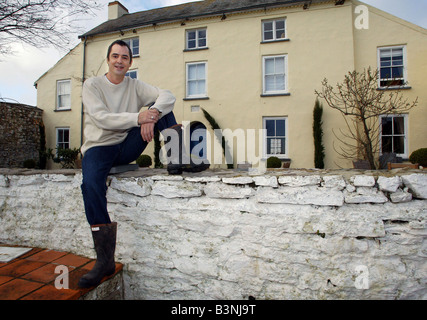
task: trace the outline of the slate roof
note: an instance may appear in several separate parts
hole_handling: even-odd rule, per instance
[[[118,19],[110,20],[105,22],[79,37],[80,38],[118,31],[122,31],[144,26],[166,22],[175,21],[207,16],[227,14],[228,13],[246,11],[265,8],[278,7],[283,7],[308,4],[327,2],[332,0],[323,0],[205,0],[201,1],[193,2],[172,6],[126,14]]]

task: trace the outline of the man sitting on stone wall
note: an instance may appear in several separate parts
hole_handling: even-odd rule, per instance
[[[107,210],[106,187],[106,179],[112,167],[126,164],[135,161],[154,137],[154,133],[157,129],[161,131],[168,128],[174,132],[178,138],[179,146],[170,150],[179,150],[169,155],[167,171],[171,174],[179,174],[183,171],[197,172],[208,168],[209,164],[204,163],[196,164],[191,161],[190,157],[185,156],[182,146],[183,142],[182,126],[177,124],[173,112],[175,98],[170,91],[157,88],[141,81],[125,76],[132,63],[132,53],[130,48],[124,41],[118,40],[109,45],[107,56],[108,71],[105,75],[88,79],[84,84],[82,94],[85,116],[84,143],[81,148],[83,156],[82,165],[83,181],[81,186],[86,216],[91,228],[97,259],[94,268],[80,279],[78,286],[86,288],[99,284],[103,277],[113,274],[115,270],[114,256],[116,241],[117,223],[111,221]],[[146,110],[140,112],[142,106],[151,106]],[[187,165],[183,159],[189,159]]]

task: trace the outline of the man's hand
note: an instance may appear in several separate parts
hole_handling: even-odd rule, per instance
[[[141,136],[144,141],[149,142],[154,138],[154,127],[157,122],[159,119],[159,114],[158,110],[154,109],[149,109],[139,113],[138,122],[141,126]]]

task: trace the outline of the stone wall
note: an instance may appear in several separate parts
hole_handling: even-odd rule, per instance
[[[20,104],[0,102],[0,167],[10,168],[11,167],[23,167],[24,160],[33,159],[37,163],[39,160],[40,138],[40,132],[39,125],[43,125],[42,116],[43,110],[35,107]]]
[[[165,170],[141,169],[109,178],[108,203],[112,219],[118,223],[117,261],[124,263],[125,298],[130,299],[301,299],[427,299],[427,227],[427,174],[423,170],[372,171],[282,170],[261,172],[214,171],[170,177]],[[0,242],[62,250],[93,257],[94,253],[89,229],[85,218],[80,188],[81,172],[77,170],[61,171],[15,171],[3,169],[0,173]]]

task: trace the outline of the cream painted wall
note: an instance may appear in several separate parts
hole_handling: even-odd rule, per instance
[[[427,30],[386,13],[370,6],[367,6],[369,10],[369,28],[365,30],[354,30],[355,54],[356,67],[359,71],[370,66],[375,67],[378,65],[377,60],[377,54],[378,48],[383,47],[399,45],[405,45],[407,54],[406,60],[407,66],[408,85],[410,89],[401,91],[405,98],[413,102],[418,96],[418,105],[409,112],[408,126],[409,124],[408,155],[417,149],[427,147],[426,136],[427,138],[427,94],[426,90],[427,58]],[[355,2],[355,6],[362,3]]]
[[[420,104],[410,115],[410,151],[424,146],[426,116],[424,110],[427,99],[422,78],[426,71],[426,30],[418,27],[370,7],[370,30],[355,30],[353,26],[355,17],[353,4],[349,1],[340,7],[331,3],[313,5],[307,10],[297,7],[226,15],[227,19],[222,21],[220,16],[188,21],[183,25],[179,22],[147,27],[89,38],[86,47],[86,78],[104,74],[107,70],[105,57],[108,45],[114,40],[140,37],[140,57],[134,58],[132,69],[137,69],[139,79],[159,87],[171,90],[177,99],[174,111],[178,122],[201,122],[211,129],[202,112],[191,112],[191,106],[199,106],[207,110],[217,121],[223,129],[228,128],[235,132],[239,129],[262,129],[264,116],[286,116],[288,120],[288,157],[292,159],[292,167],[304,167],[309,168],[314,166],[312,127],[312,112],[316,96],[313,91],[321,89],[321,81],[326,77],[331,84],[341,82],[347,72],[369,65],[376,66],[377,46],[407,43],[409,81],[413,89],[404,91],[410,97],[419,96]],[[81,84],[77,79],[82,76],[82,43],[38,81],[38,107],[45,110],[45,122],[49,129],[48,147],[52,145],[54,127],[69,124],[72,129],[72,148],[80,145],[80,135]],[[288,96],[262,97],[262,56],[287,54]],[[324,104],[323,126],[327,168],[353,166],[349,161],[339,161],[332,145],[335,138],[332,131],[345,127],[340,112],[331,109]],[[185,100],[186,72],[186,63],[204,61],[208,62],[207,73],[208,100]],[[261,44],[261,25],[263,20],[286,17],[288,41]],[[73,104],[71,112],[53,112],[57,79],[69,77],[73,74]],[[186,29],[207,28],[207,50],[184,51]],[[259,145],[256,139],[255,148],[255,158],[244,159],[257,164]],[[153,155],[152,143],[144,153]],[[235,164],[238,159],[235,146],[234,154]]]
[[[48,71],[37,80],[37,106],[43,110],[43,120],[45,125],[46,135],[46,148],[51,148],[55,150],[56,146],[56,128],[70,128],[70,144],[71,148],[79,148],[81,136],[81,114],[82,62],[82,53],[83,45],[80,43],[59,61]],[[56,111],[57,95],[57,80],[71,80],[71,110],[60,111]],[[49,161],[48,168],[57,168],[61,165]]]

